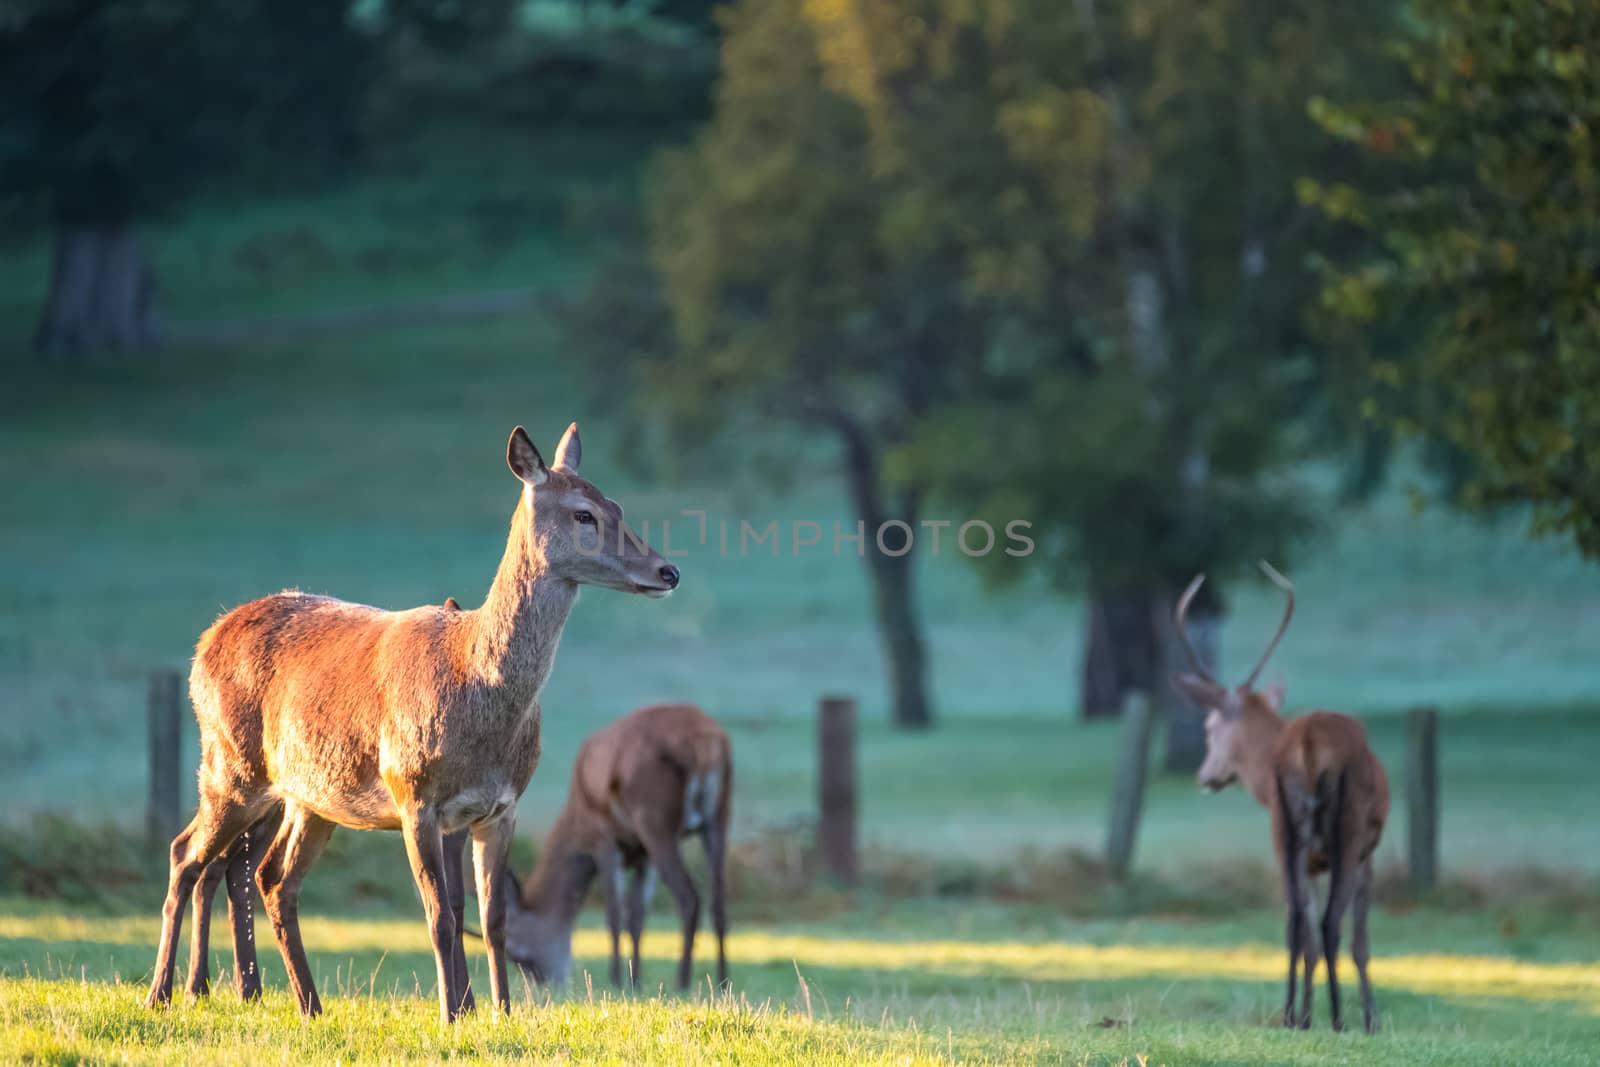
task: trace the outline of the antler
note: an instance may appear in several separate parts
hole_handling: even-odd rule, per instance
[[[1254,669],[1242,685],[1241,689],[1251,689],[1285,632],[1293,616],[1295,605],[1295,596],[1293,584],[1264,559],[1259,561],[1260,569],[1277,587],[1285,593],[1287,600],[1285,612],[1277,631]]]
[[[1176,629],[1192,669],[1208,681],[1220,685],[1208,669],[1190,642],[1187,632],[1185,621],[1186,614],[1191,602],[1206,579],[1203,572],[1196,575],[1182,594],[1176,606],[1175,617]]]

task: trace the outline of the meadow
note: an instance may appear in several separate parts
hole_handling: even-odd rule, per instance
[[[0,882],[0,1058],[29,1062],[430,1062],[446,1059],[567,1062],[1586,1063],[1600,1039],[1600,837],[1593,755],[1600,730],[1600,572],[1557,545],[1528,541],[1516,516],[1489,523],[1412,505],[1402,481],[1361,507],[1328,508],[1324,529],[1285,565],[1302,593],[1296,623],[1274,661],[1294,707],[1329,704],[1361,713],[1399,791],[1405,708],[1424,702],[1442,707],[1444,888],[1419,900],[1397,882],[1405,823],[1398,810],[1378,860],[1386,886],[1374,919],[1375,974],[1385,1030],[1377,1039],[1277,1031],[1282,929],[1263,813],[1238,791],[1207,799],[1184,777],[1153,781],[1132,885],[1112,886],[1097,868],[1118,728],[1077,722],[1074,707],[1082,605],[1037,583],[986,591],[959,554],[923,559],[918,575],[941,723],[928,734],[899,734],[885,724],[882,670],[860,559],[831,551],[833,523],[852,526],[823,441],[795,440],[806,460],[782,490],[751,481],[716,459],[627,456],[606,394],[541,313],[490,320],[299,338],[262,326],[249,341],[172,348],[155,361],[103,360],[62,373],[5,355],[0,450]],[[343,833],[307,884],[307,936],[330,1014],[309,1027],[295,1017],[269,952],[267,1004],[242,1007],[230,994],[156,1015],[137,1006],[154,949],[161,861],[136,841],[145,787],[143,698],[149,670],[184,667],[196,635],[226,607],[289,585],[390,607],[481,597],[499,557],[516,489],[502,462],[506,432],[519,421],[547,451],[571,419],[584,426],[585,474],[627,506],[630,521],[682,552],[683,588],[664,604],[591,591],[574,611],[544,703],[545,759],[520,807],[519,864],[555,813],[578,742],[599,724],[650,700],[694,700],[728,724],[737,760],[734,997],[613,997],[598,990],[526,991],[511,1021],[439,1028],[428,1001],[431,966],[397,838]],[[233,211],[222,202],[163,236],[175,318],[224,318],[501,285],[568,285],[584,265],[568,194],[618,155],[581,142],[525,146],[564,161],[530,189],[492,177],[410,178],[402,159],[379,185]],[[802,873],[814,796],[815,701],[833,691],[859,696],[866,886],[854,893],[811,887]],[[1272,593],[1239,583],[1222,649],[1225,671],[1251,661],[1280,611]],[[785,530],[783,549],[720,552],[683,510]],[[6,256],[0,324],[18,324],[43,272],[38,250]],[[663,923],[647,940],[648,967],[663,975],[676,940]],[[591,970],[604,952],[596,916],[586,918],[577,950]],[[792,552],[792,521],[820,523],[823,545]],[[516,240],[504,220],[557,220]],[[421,217],[429,227],[395,236],[395,220]]]
[[[328,1010],[323,1019],[302,1024],[286,994],[277,957],[264,958],[269,992],[261,1005],[242,1005],[228,988],[203,1003],[149,1013],[139,1002],[155,923],[151,915],[63,914],[58,907],[14,904],[0,918],[0,1043],[22,1062],[420,1062],[781,1063],[1299,1064],[1357,1062],[1429,1064],[1588,1063],[1600,1031],[1600,974],[1592,965],[1600,936],[1573,928],[1513,957],[1472,919],[1439,911],[1378,916],[1373,933],[1381,954],[1374,966],[1384,1030],[1375,1037],[1326,1030],[1326,1001],[1316,1007],[1322,1027],[1310,1033],[1282,1031],[1277,1020],[1281,961],[1277,920],[1266,915],[1196,924],[1176,918],[1073,920],[1042,908],[987,903],[861,899],[850,911],[828,920],[780,921],[739,928],[731,946],[734,994],[660,995],[651,982],[669,972],[676,939],[663,923],[646,932],[645,995],[616,995],[584,974],[557,995],[522,986],[508,1021],[481,1012],[451,1030],[437,1024],[428,995],[432,965],[423,927],[413,916],[341,915],[308,918],[305,933]],[[604,935],[589,927],[575,943],[581,967],[603,975]],[[473,950],[480,990],[483,963]]]

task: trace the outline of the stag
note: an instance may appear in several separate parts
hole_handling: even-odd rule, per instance
[[[315,1016],[321,1009],[298,930],[298,885],[336,826],[400,830],[426,915],[436,962],[441,1018],[450,1022],[468,1005],[464,966],[456,967],[460,930],[450,900],[445,836],[469,831],[490,967],[491,994],[499,1010],[510,1011],[505,951],[504,857],[514,829],[515,804],[537,765],[540,746],[539,698],[580,584],[660,597],[677,587],[679,572],[626,528],[620,507],[577,473],[582,449],[575,423],[563,437],[549,468],[519,425],[507,441],[507,463],[523,486],[500,565],[482,606],[472,612],[425,606],[398,613],[290,590],[241,606],[220,618],[199,640],[189,685],[201,736],[200,811],[171,844],[171,872],[149,1005],[169,1003],[184,905],[206,872],[248,829],[282,809],[282,827],[261,856],[256,877],[302,1013]]]
[[[700,835],[709,867],[712,920],[717,938],[718,984],[728,983],[725,944],[727,926],[725,865],[733,768],[727,736],[715,720],[691,704],[651,705],[625,716],[589,737],[579,749],[565,806],[551,828],[532,873],[520,887],[508,870],[506,896],[510,905],[506,939],[510,955],[535,982],[562,984],[569,975],[573,929],[585,894],[597,876],[603,885],[612,948],[610,978],[613,985],[622,985],[621,932],[626,888],[626,924],[632,940],[631,982],[636,989],[640,981],[642,932],[657,872],[677,900],[682,930],[682,951],[676,980],[680,989],[689,987],[700,899],[680,852],[680,839]]]
[[[1373,887],[1373,858],[1388,814],[1388,781],[1359,721],[1348,715],[1318,709],[1287,720],[1280,716],[1284,693],[1280,684],[1258,691],[1254,685],[1288,627],[1295,609],[1293,584],[1264,560],[1261,570],[1287,596],[1283,620],[1255,667],[1241,685],[1229,689],[1214,679],[1188,640],[1185,624],[1187,609],[1206,578],[1197,574],[1179,599],[1175,614],[1176,628],[1193,672],[1174,675],[1176,687],[1206,711],[1207,752],[1197,777],[1202,788],[1213,793],[1238,780],[1270,812],[1274,845],[1283,878],[1287,908],[1288,978],[1283,1024],[1308,1030],[1312,1021],[1313,981],[1319,951],[1318,930],[1313,927],[1312,879],[1326,872],[1329,888],[1320,924],[1321,952],[1325,955],[1333,1030],[1343,1029],[1336,966],[1341,924],[1347,909],[1352,913],[1352,955],[1360,980],[1365,1030],[1375,1032],[1376,1017],[1369,975],[1368,913]],[[1295,1012],[1297,964],[1304,957],[1304,987],[1300,1010]]]

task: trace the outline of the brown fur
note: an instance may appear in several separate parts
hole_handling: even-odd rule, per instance
[[[253,911],[249,906],[249,887],[261,855],[282,851],[305,827],[284,821],[281,806],[244,833],[225,855],[208,866],[193,895],[194,914],[189,976],[185,990],[192,999],[209,995],[209,928],[216,887],[226,878],[235,960],[235,978],[241,1001],[259,998],[261,987],[255,949]],[[461,868],[468,831],[463,830],[444,836],[444,847],[449,896],[458,932],[458,950],[454,963],[460,985],[466,988],[462,1010],[472,1010],[475,1004],[467,973],[464,949],[460,947],[460,932],[463,928],[465,897]],[[442,606],[448,611],[460,611],[459,601],[449,595]]]
[[[1238,779],[1270,813],[1274,845],[1285,885],[1289,963],[1284,1025],[1310,1027],[1319,931],[1313,929],[1311,878],[1328,874],[1328,900],[1320,923],[1321,951],[1325,955],[1333,1028],[1342,1029],[1336,962],[1341,923],[1347,908],[1353,912],[1352,954],[1360,978],[1365,1028],[1371,1033],[1377,1024],[1368,972],[1369,947],[1367,921],[1373,882],[1373,859],[1389,812],[1388,780],[1360,722],[1346,714],[1318,710],[1287,720],[1281,718],[1282,688],[1257,691],[1252,685],[1293,615],[1293,590],[1282,576],[1263,563],[1264,570],[1289,596],[1284,620],[1266,653],[1243,685],[1229,690],[1211,678],[1189,647],[1184,625],[1185,610],[1204,576],[1197,577],[1180,600],[1175,622],[1193,664],[1202,674],[1178,674],[1174,680],[1179,689],[1207,710],[1207,753],[1198,776],[1202,786],[1215,791]],[[1305,973],[1302,1003],[1295,1011],[1297,969],[1303,956]]]
[[[677,585],[677,571],[625,529],[620,507],[575,474],[581,450],[573,425],[558,448],[556,469],[548,469],[519,426],[508,444],[507,461],[524,485],[498,572],[481,609],[460,612],[432,606],[392,612],[289,590],[236,608],[201,635],[191,676],[191,695],[201,733],[200,811],[171,847],[172,871],[150,1004],[170,1000],[177,933],[186,900],[208,866],[228,851],[240,834],[282,805],[285,825],[259,863],[258,882],[303,1013],[321,1010],[298,931],[297,886],[337,823],[362,829],[401,829],[424,904],[436,957],[443,1019],[452,1019],[467,1001],[461,973],[453,965],[459,931],[449,901],[443,835],[470,829],[495,1002],[509,1011],[504,952],[504,907],[500,876],[514,821],[514,806],[539,758],[539,692],[547,677],[579,583],[664,595]]]
[[[625,918],[633,942],[632,983],[636,988],[640,979],[642,927],[649,902],[651,871],[657,870],[678,903],[683,937],[677,984],[686,989],[691,979],[693,945],[699,916],[699,895],[685,867],[679,845],[681,838],[699,833],[706,850],[711,882],[711,912],[718,943],[718,981],[726,984],[726,850],[731,807],[733,765],[727,736],[714,719],[690,704],[649,705],[626,716],[590,736],[579,749],[566,804],[549,833],[534,871],[514,896],[506,934],[511,955],[538,981],[564,981],[577,914],[589,885],[598,875],[605,891],[607,921],[612,940],[611,982],[622,984],[621,929]],[[633,874],[624,917],[623,874]]]

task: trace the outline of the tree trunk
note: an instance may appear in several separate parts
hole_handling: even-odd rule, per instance
[[[1205,753],[1204,713],[1178,692],[1171,682],[1172,674],[1189,668],[1172,619],[1177,593],[1166,588],[1141,585],[1093,592],[1088,607],[1090,616],[1082,676],[1081,712],[1084,719],[1116,715],[1128,693],[1150,693],[1153,707],[1166,721],[1165,771],[1188,772],[1197,769]],[[1217,674],[1220,627],[1219,605],[1211,596],[1202,595],[1191,608],[1186,626],[1194,648],[1213,675]]]
[[[1161,596],[1152,607],[1152,629],[1159,643],[1161,667],[1158,694],[1168,723],[1163,768],[1168,773],[1191,773],[1197,770],[1204,758],[1206,745],[1204,723],[1206,711],[1191,702],[1171,684],[1172,674],[1190,667],[1179,640],[1172,612],[1177,594]],[[1221,678],[1219,653],[1221,617],[1208,602],[1197,601],[1190,609],[1186,626],[1190,642],[1211,676]]]
[[[108,349],[135,351],[151,348],[156,339],[154,272],[139,241],[127,227],[64,226],[57,232],[50,288],[34,340],[34,349],[42,360],[80,358],[86,353]]]
[[[873,577],[879,624],[890,663],[892,680],[893,720],[896,726],[907,729],[925,729],[933,726],[933,715],[926,689],[925,655],[920,623],[916,612],[913,584],[914,566],[912,553],[895,557],[876,552],[876,545],[867,547]],[[869,527],[867,537],[874,536]]]
[[[892,510],[886,506],[875,453],[862,427],[847,415],[836,414],[829,420],[840,434],[844,445],[846,474],[855,506],[863,525],[863,553],[873,585],[879,627],[889,661],[891,680],[892,722],[902,729],[930,729],[935,716],[926,683],[926,663],[921,624],[914,601],[914,545],[902,543],[902,537],[915,536],[894,528],[888,530],[882,542],[892,552],[907,549],[901,556],[880,551],[877,534],[884,523],[898,520],[913,532],[917,528],[919,499],[915,492],[901,493]]]
[[[1153,693],[1155,647],[1150,624],[1150,595],[1147,589],[1135,587],[1092,590],[1086,606],[1086,640],[1082,663],[1079,712],[1082,719],[1114,717],[1119,714],[1130,692]]]

